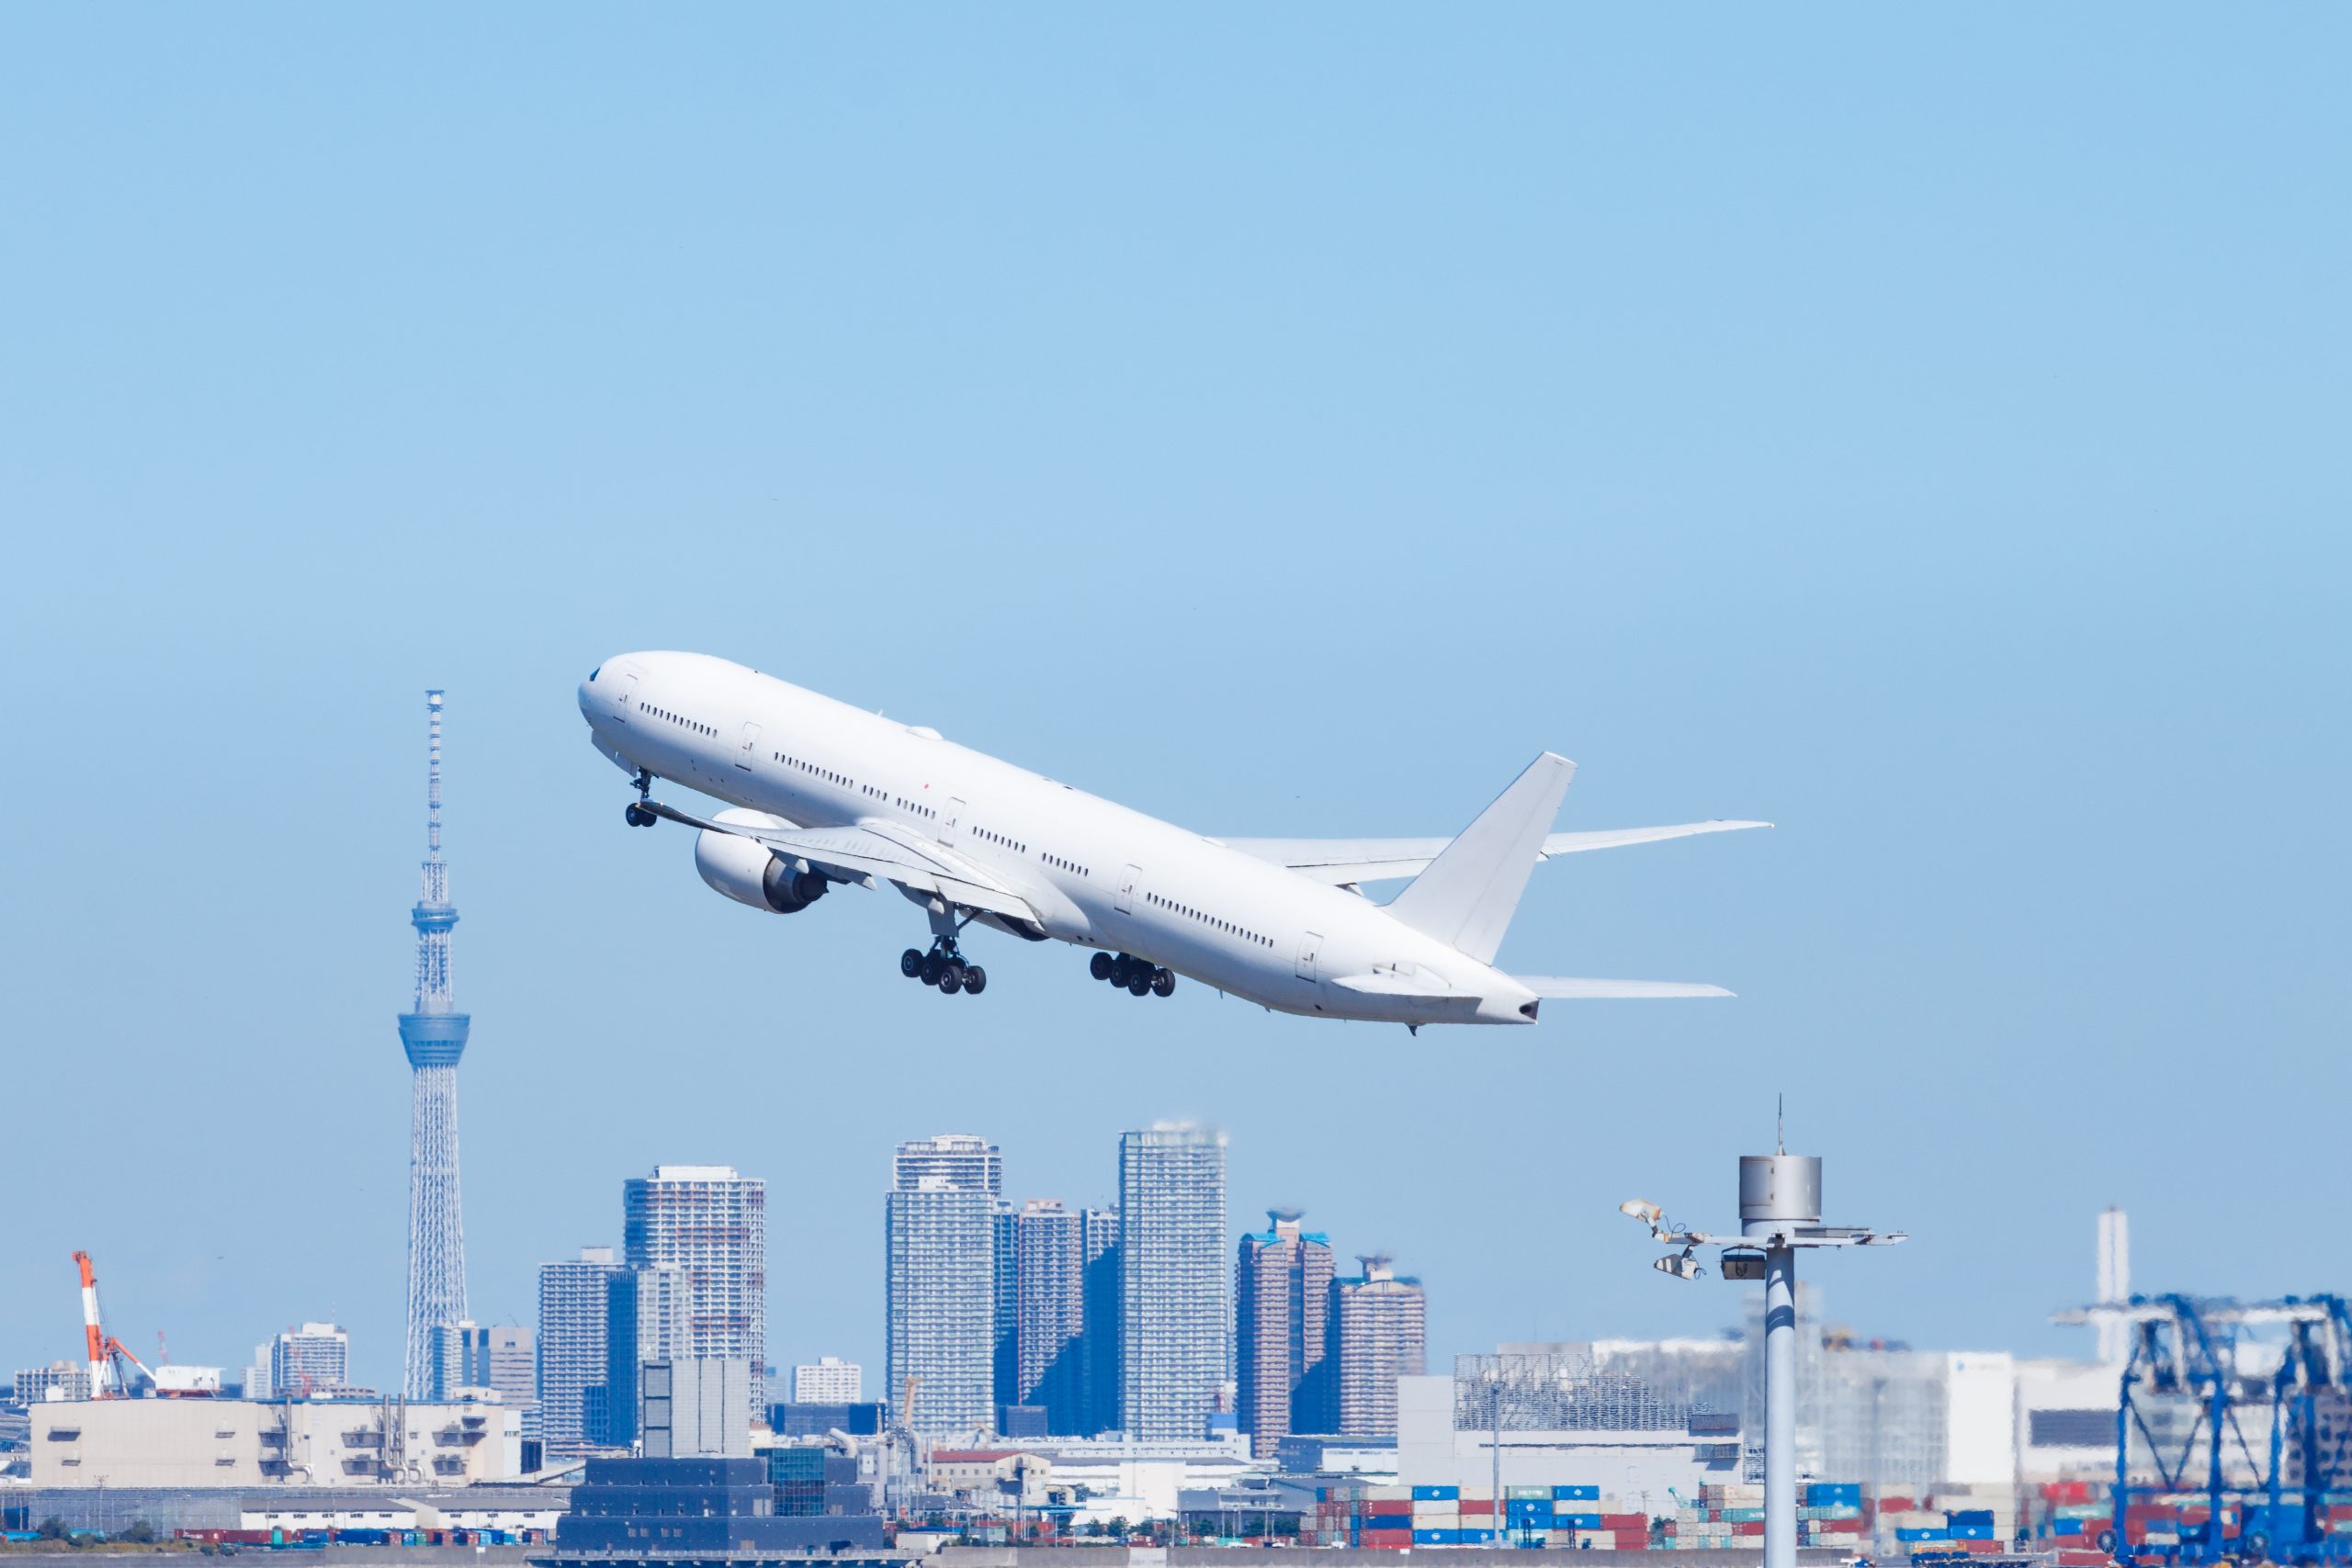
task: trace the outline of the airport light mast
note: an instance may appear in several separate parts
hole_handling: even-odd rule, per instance
[[[1894,1245],[1908,1239],[1905,1232],[1877,1233],[1867,1228],[1821,1224],[1822,1159],[1787,1154],[1782,1142],[1772,1154],[1739,1157],[1740,1234],[1736,1238],[1676,1228],[1657,1204],[1638,1199],[1622,1203],[1620,1211],[1648,1225],[1657,1241],[1680,1251],[1655,1259],[1655,1268],[1680,1279],[1694,1280],[1705,1272],[1694,1258],[1702,1247],[1718,1247],[1723,1279],[1763,1282],[1765,1289],[1765,1568],[1796,1568],[1795,1436],[1796,1386],[1796,1253],[1806,1248]]]

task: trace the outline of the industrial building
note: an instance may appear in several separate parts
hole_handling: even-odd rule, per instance
[[[32,1410],[30,1483],[42,1488],[258,1488],[270,1485],[456,1485],[506,1479],[521,1472],[521,1414],[492,1400],[439,1404],[390,1400],[289,1399],[263,1403],[217,1398],[118,1399],[45,1403]]]
[[[753,1407],[764,1404],[765,1329],[765,1184],[726,1166],[659,1165],[650,1177],[628,1179],[624,1189],[624,1262],[636,1269],[674,1265],[686,1270],[689,1356],[701,1359],[741,1359],[752,1367]]]
[[[1120,1148],[1120,1430],[1139,1440],[1182,1439],[1202,1436],[1229,1375],[1231,1319],[1227,1269],[1226,1138],[1193,1123],[1164,1122],[1122,1134]]]
[[[919,1391],[915,1404],[899,1414],[913,1431],[936,1435],[992,1431],[996,1414],[998,1212],[1002,1176],[1001,1156],[993,1144],[971,1134],[943,1134],[903,1144],[897,1149],[886,1206],[886,1392],[901,1396],[912,1382]]]

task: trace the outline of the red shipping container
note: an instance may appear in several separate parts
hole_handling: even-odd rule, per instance
[[[2060,1568],[2097,1568],[2112,1561],[2109,1554],[2092,1550],[2064,1549],[2056,1553],[2056,1562]]]
[[[1612,1514],[1605,1513],[1600,1516],[1602,1528],[1614,1531],[1638,1529],[1646,1533],[1648,1521],[1647,1516],[1639,1514]]]
[[[1379,1550],[1410,1549],[1413,1532],[1410,1529],[1364,1529],[1360,1534],[1359,1540],[1363,1548]]]
[[[1412,1509],[1411,1501],[1403,1499],[1378,1499],[1368,1501],[1363,1505],[1366,1517],[1402,1517],[1409,1518]]]
[[[1733,1533],[1741,1536],[1761,1536],[1765,1530],[1765,1523],[1761,1521],[1735,1521],[1732,1525]]]
[[[1460,1503],[1459,1512],[1464,1516],[1491,1516],[1495,1510],[1495,1505],[1491,1499],[1462,1499]]]

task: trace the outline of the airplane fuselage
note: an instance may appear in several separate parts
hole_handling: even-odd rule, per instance
[[[1082,947],[1121,951],[1270,1009],[1298,1014],[1396,1021],[1533,1022],[1536,995],[1502,972],[1394,919],[1370,899],[944,739],[927,728],[903,725],[713,656],[663,651],[609,659],[578,691],[597,749],[624,770],[673,781],[739,807],[804,828],[860,827],[925,839],[949,849],[1027,901],[1045,937]],[[1395,976],[1401,989],[1446,995],[1441,1005],[1334,986],[1335,978]]]

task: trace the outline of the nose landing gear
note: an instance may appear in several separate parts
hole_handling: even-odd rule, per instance
[[[639,798],[626,807],[624,817],[628,826],[639,828],[650,828],[658,819],[656,814],[648,808],[651,778],[650,773],[640,769],[636,780]]]
[[[1176,976],[1167,968],[1123,953],[1116,955],[1097,951],[1089,961],[1089,971],[1094,979],[1105,981],[1137,997],[1151,994],[1165,998],[1172,994]]]

